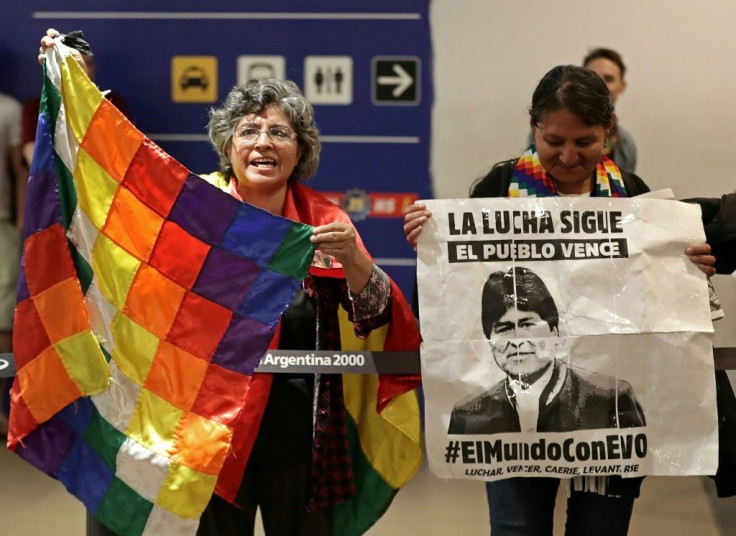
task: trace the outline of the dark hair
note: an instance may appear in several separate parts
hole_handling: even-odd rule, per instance
[[[489,339],[494,324],[513,306],[522,311],[537,313],[549,326],[550,330],[558,328],[559,317],[557,308],[550,292],[540,277],[528,268],[520,267],[515,267],[506,272],[498,271],[490,274],[484,286],[482,294],[482,325],[485,336]]]
[[[606,48],[597,48],[590,51],[585,57],[583,61],[583,66],[586,67],[592,61],[596,59],[606,59],[616,64],[620,71],[622,80],[624,79],[626,68],[620,54],[614,50]]]
[[[258,114],[271,105],[277,105],[288,119],[295,133],[300,150],[300,158],[289,180],[294,181],[307,178],[313,175],[317,170],[321,148],[318,131],[314,118],[314,111],[312,106],[303,95],[298,86],[293,81],[265,78],[251,81],[234,86],[219,108],[212,108],[209,113],[208,129],[210,140],[219,156],[221,173],[228,179],[233,178],[233,170],[228,154],[234,130],[244,116],[251,114]]]
[[[82,31],[78,30],[76,31],[72,31],[65,34],[60,34],[61,40],[65,45],[78,51],[84,56],[92,56],[93,53],[89,44],[85,39]]]
[[[614,108],[610,98],[610,94],[604,81],[598,74],[586,68],[572,65],[554,67],[541,79],[534,92],[529,113],[532,120],[535,125],[542,121],[548,113],[561,109],[566,109],[578,116],[589,126],[601,125],[608,129],[612,124]]]

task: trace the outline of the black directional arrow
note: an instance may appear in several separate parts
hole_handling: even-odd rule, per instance
[[[395,86],[392,92],[393,97],[397,98],[413,84],[413,78],[404,70],[400,64],[394,63],[392,67],[395,74],[395,76],[379,76],[377,80],[379,85],[391,85]]]
[[[419,83],[420,59],[412,57],[373,57],[373,103],[379,105],[418,105],[420,98]]]

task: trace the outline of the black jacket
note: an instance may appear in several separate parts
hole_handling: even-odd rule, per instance
[[[581,430],[640,427],[646,425],[645,416],[630,384],[622,380],[571,366],[556,360],[551,378],[541,394],[536,430],[540,432],[567,432]],[[448,431],[449,434],[490,434],[522,431],[517,407],[508,380],[506,378],[470,401],[456,406],[453,410]]]
[[[697,203],[701,206],[703,222],[707,241],[711,246],[713,254],[716,258],[716,268],[719,274],[730,274],[736,270],[736,193],[731,193],[718,198],[696,198],[683,200],[686,202]]]

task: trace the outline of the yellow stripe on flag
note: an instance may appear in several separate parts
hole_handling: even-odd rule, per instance
[[[362,450],[375,471],[394,489],[400,489],[413,477],[422,461],[421,428],[417,395],[414,390],[394,398],[380,415],[376,412],[377,375],[359,374],[343,374],[343,386],[345,406],[355,422],[357,427]],[[354,335],[353,324],[349,321],[347,312],[341,307],[339,311],[341,342],[343,351],[382,351],[389,326],[374,330],[364,341]]]
[[[67,56],[66,60],[61,66],[61,75],[63,88],[62,92],[67,119],[77,142],[81,143],[89,124],[103,98],[102,94],[84,73],[79,65],[71,56]],[[74,105],[69,105],[71,100]]]
[[[80,149],[77,154],[77,161],[73,176],[85,178],[75,183],[79,207],[87,216],[90,221],[98,231],[102,228],[107,220],[109,211],[119,185],[109,175],[84,149]]]
[[[89,396],[101,393],[108,388],[108,379],[110,375],[109,366],[100,348],[99,344],[91,331],[87,330],[53,344],[70,377],[84,394]]]

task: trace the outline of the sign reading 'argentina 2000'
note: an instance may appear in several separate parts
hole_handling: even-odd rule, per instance
[[[673,201],[587,198],[437,200],[426,202],[433,213],[420,238],[418,249],[418,290],[423,341],[421,356],[426,405],[426,441],[430,467],[438,476],[492,480],[518,476],[590,477],[584,482],[592,486],[606,485],[601,476],[713,474],[717,460],[717,429],[709,302],[706,278],[684,253],[689,244],[705,241],[697,208]]]

